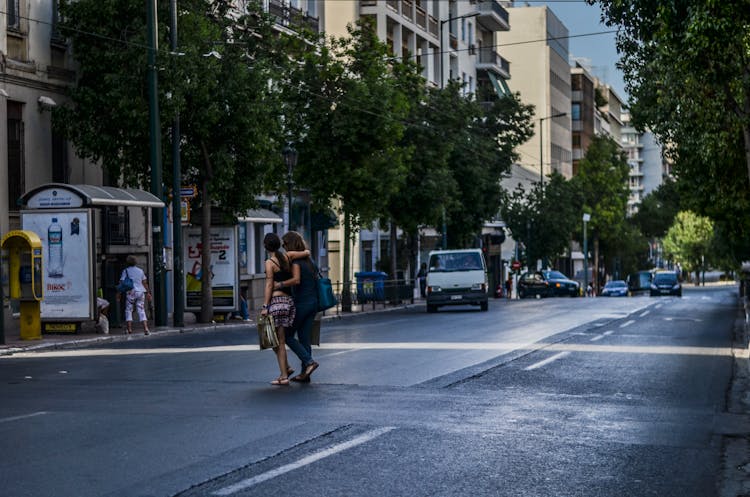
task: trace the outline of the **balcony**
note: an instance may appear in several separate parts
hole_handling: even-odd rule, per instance
[[[479,14],[477,17],[477,21],[486,29],[490,31],[508,31],[510,28],[508,11],[496,0],[485,0],[477,4],[477,10]]]
[[[280,0],[269,0],[268,8],[268,12],[276,18],[276,24],[287,28],[294,31],[298,31],[305,28],[319,33],[319,19],[308,15],[300,9],[286,5]]]
[[[507,80],[511,77],[509,67],[510,63],[491,48],[480,48],[478,59],[476,65],[476,70],[490,71],[495,73]]]

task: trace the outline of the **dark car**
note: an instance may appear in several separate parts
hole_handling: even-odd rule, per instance
[[[601,296],[616,297],[621,296],[626,297],[629,295],[629,291],[627,283],[623,280],[614,280],[606,283],[604,287],[601,292]]]
[[[537,295],[542,297],[559,296],[566,296],[577,297],[580,293],[580,285],[576,282],[567,278],[563,273],[553,270],[545,270],[541,271],[528,272],[522,275],[518,282],[517,287],[518,294],[520,298]]]
[[[682,297],[682,288],[675,272],[657,272],[653,278],[650,287],[650,296],[671,295]]]

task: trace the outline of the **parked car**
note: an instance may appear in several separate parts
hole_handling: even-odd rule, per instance
[[[482,311],[488,311],[488,279],[486,263],[482,251],[478,249],[466,249],[462,250],[439,250],[430,252],[426,284],[427,293],[426,298],[427,312],[432,313],[436,312],[440,306],[451,305],[478,305]]]
[[[568,278],[561,272],[554,270],[543,270],[541,271],[527,272],[522,275],[517,284],[517,290],[520,298],[537,295],[541,297],[562,296],[567,296],[576,297],[580,295],[580,285],[576,282]]]
[[[653,272],[649,270],[643,270],[630,274],[628,277],[628,287],[632,295],[639,293],[649,292],[651,288],[651,283],[653,275]]]
[[[629,291],[627,283],[623,280],[614,280],[607,282],[601,292],[601,296],[616,297],[626,297],[629,295]]]
[[[676,273],[669,271],[655,273],[650,286],[650,296],[671,295],[682,297],[682,287],[677,277]]]

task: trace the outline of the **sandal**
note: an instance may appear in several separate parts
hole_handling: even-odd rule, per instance
[[[309,375],[306,375],[303,373],[291,378],[291,381],[303,383],[308,383],[311,381]]]
[[[287,369],[287,375],[290,376],[296,371],[293,368],[289,367]]]
[[[317,362],[313,361],[305,367],[304,371],[304,375],[308,377],[320,366]]]
[[[272,385],[281,386],[287,386],[290,384],[288,378],[284,378],[280,377],[270,382]]]

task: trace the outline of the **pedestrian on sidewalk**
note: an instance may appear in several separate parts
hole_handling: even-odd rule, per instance
[[[427,269],[427,264],[423,261],[417,274],[417,278],[419,285],[421,298],[425,298]]]
[[[302,236],[297,231],[290,231],[282,236],[283,246],[297,270],[293,275],[299,275],[275,285],[293,286],[293,298],[296,309],[296,315],[292,327],[288,328],[286,334],[286,342],[289,347],[301,361],[301,373],[290,380],[298,382],[309,382],[311,373],[320,365],[312,357],[311,339],[312,329],[318,305],[316,270],[307,247]]]
[[[512,274],[509,274],[508,277],[505,282],[505,289],[506,299],[511,299],[512,297],[513,279]]]
[[[121,274],[120,280],[121,284],[127,277],[133,282],[133,288],[125,294],[126,301],[125,314],[126,326],[127,334],[132,334],[133,310],[135,309],[142,324],[145,336],[150,334],[145,308],[145,304],[146,300],[151,300],[151,295],[145,273],[137,264],[136,256],[130,255],[126,257],[127,266]],[[119,291],[116,298],[119,304],[122,295]]]
[[[281,241],[278,235],[274,233],[267,233],[264,239],[264,247],[270,256],[265,263],[265,270],[266,278],[264,292],[264,303],[260,314],[265,315],[270,314],[273,318],[276,329],[279,345],[273,349],[276,354],[280,372],[280,376],[271,382],[272,385],[289,385],[289,376],[293,371],[288,366],[285,340],[286,330],[293,326],[296,310],[292,296],[292,288],[283,284],[284,282],[293,278],[296,270],[296,279],[299,280],[299,267],[291,264],[291,260],[281,247]]]

